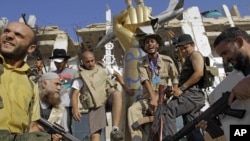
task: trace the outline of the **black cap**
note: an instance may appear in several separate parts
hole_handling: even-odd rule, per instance
[[[194,43],[194,41],[193,41],[191,36],[188,34],[183,34],[179,36],[178,39],[176,46],[182,46],[187,44]]]

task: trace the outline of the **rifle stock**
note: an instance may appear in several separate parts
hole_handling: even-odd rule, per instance
[[[41,117],[37,122],[44,127],[48,128],[49,129],[54,133],[60,134],[61,135],[66,139],[72,141],[81,141],[81,140],[75,137],[69,133],[64,130],[64,128],[57,124],[53,124],[48,121],[45,119]]]
[[[165,141],[177,141],[182,138],[193,130],[195,129],[195,125],[202,120],[208,121],[208,124],[207,131],[213,139],[223,135],[224,133],[222,129],[220,128],[218,116],[221,114],[226,114],[239,118],[243,118],[244,114],[245,114],[246,110],[231,109],[230,106],[229,104],[228,106],[228,100],[230,93],[231,92],[225,92],[221,95],[223,96],[214,103],[205,111],[199,116],[192,121],[188,123],[181,129],[175,134],[172,136],[168,136],[162,140]]]

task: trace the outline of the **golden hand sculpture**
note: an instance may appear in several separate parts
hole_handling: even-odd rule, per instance
[[[149,17],[151,14],[151,8],[146,6],[142,3],[138,3],[137,7],[135,8],[131,5],[129,3],[127,8],[119,14],[117,15],[115,15],[113,23],[113,30],[115,35],[122,46],[123,48],[127,49],[131,47],[138,47],[138,42],[136,38],[135,37],[135,31],[137,27],[146,25],[150,25],[150,21]]]
[[[152,12],[150,7],[145,6],[142,0],[137,0],[137,6],[136,8],[132,6],[132,0],[126,0],[127,8],[120,13],[114,16],[113,25],[113,31],[118,40],[121,45],[125,50],[124,65],[125,63],[124,69],[125,75],[124,73],[124,78],[125,82],[129,88],[137,90],[138,89],[140,89],[140,84],[138,75],[137,70],[137,60],[144,56],[145,54],[139,46],[139,43],[135,35],[136,35],[136,28],[141,26],[150,25],[151,22],[149,18]]]
[[[132,0],[126,0],[127,8],[128,9],[126,9],[120,13],[114,16],[113,25],[113,32],[118,40],[120,44],[124,49],[125,50],[124,63],[124,72],[123,76],[125,83],[125,85],[130,89],[134,89],[135,91],[136,89],[134,97],[128,94],[124,96],[123,105],[123,116],[125,119],[121,120],[125,122],[123,122],[123,127],[125,127],[125,141],[131,141],[131,136],[129,131],[127,130],[129,129],[126,118],[127,113],[127,108],[135,102],[135,100],[140,98],[142,94],[142,88],[140,82],[140,80],[137,69],[137,60],[144,56],[145,54],[141,48],[139,47],[139,43],[135,35],[136,35],[136,28],[140,26],[150,25],[150,21],[149,17],[151,14],[151,8],[144,5],[143,0],[136,0],[137,4],[137,6],[135,9],[132,5]]]

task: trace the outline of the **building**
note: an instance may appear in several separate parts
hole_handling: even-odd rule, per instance
[[[43,57],[45,64],[48,65],[50,64],[50,60],[48,58],[52,53],[55,43],[63,38],[68,41],[67,44],[68,45],[67,52],[73,57],[71,60],[75,60],[78,54],[81,50],[87,50],[85,49],[91,50],[95,53],[97,60],[101,60],[105,53],[105,47],[95,48],[98,43],[106,33],[106,23],[94,23],[87,26],[83,28],[76,30],[76,35],[81,38],[81,42],[76,41],[72,40],[70,36],[66,32],[62,31],[56,26],[48,26],[37,29],[38,46]],[[226,28],[231,26],[229,21],[227,17],[225,16],[213,18],[209,18],[202,16],[202,22],[205,29],[205,34],[208,38],[211,47],[215,37],[220,33],[220,32]],[[182,27],[182,21],[174,19],[167,23],[157,31],[163,38],[167,43],[172,39],[166,31],[169,29],[173,31],[175,35],[179,35],[183,32]],[[238,6],[233,6],[230,11],[234,25],[239,27],[245,30],[250,34],[250,15],[242,17],[237,7]],[[123,63],[123,58],[124,50],[116,39],[113,39],[112,42],[115,46],[112,52],[116,59],[117,64],[122,67]],[[162,51],[166,53],[171,55],[171,51],[169,51],[169,46],[165,46]],[[34,59],[33,57],[29,57],[27,61],[31,65],[33,65]],[[216,56],[212,48],[211,48],[213,55]]]

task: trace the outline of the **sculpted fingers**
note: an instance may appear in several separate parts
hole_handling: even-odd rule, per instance
[[[139,5],[135,8],[136,12],[136,15],[137,19],[133,22],[136,23],[142,23],[146,21],[150,21],[150,18],[149,18],[152,13],[152,12],[151,8],[144,5]]]
[[[149,18],[152,13],[152,12],[151,8],[143,5],[139,6],[141,5],[138,5],[137,10],[138,23],[141,23],[146,21],[150,21],[150,18]]]
[[[130,20],[128,14],[128,12],[129,11],[125,10],[116,15],[114,17],[113,23],[114,27],[117,26],[123,26],[121,25],[126,24],[130,23]]]
[[[127,8],[128,14],[129,19],[128,24],[136,24],[137,22],[137,16],[136,9],[132,6]]]
[[[143,3],[139,2],[137,6],[137,7],[130,6],[127,8],[128,16],[129,17],[127,21],[127,24],[136,24],[141,23],[147,21],[148,21],[151,19],[149,18],[152,12],[152,9],[151,8],[144,5]]]
[[[141,26],[150,25],[151,22],[149,16],[150,18],[151,12],[151,8],[145,6],[142,0],[138,0],[137,2],[137,6],[136,8],[132,6],[132,4],[130,0],[124,2],[128,3],[127,4],[127,9],[123,11],[119,14],[114,17],[113,24],[113,30],[114,34],[117,38],[122,47],[126,50],[129,48],[137,48],[138,46],[138,41],[135,36],[136,32],[136,29]]]

